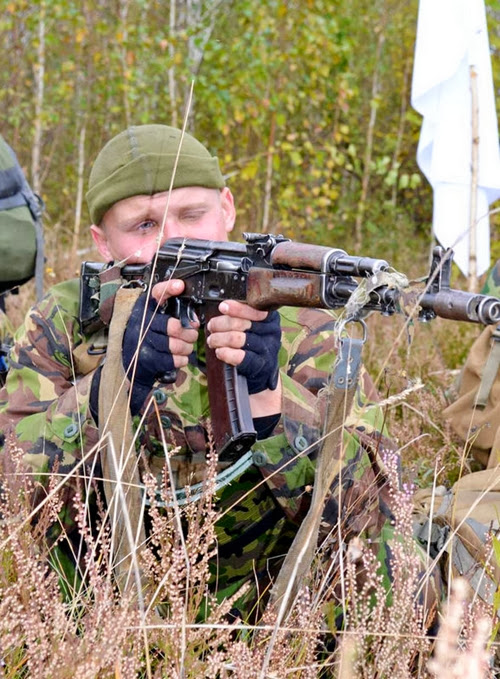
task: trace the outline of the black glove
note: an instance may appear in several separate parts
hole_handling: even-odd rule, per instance
[[[281,338],[280,317],[277,311],[270,311],[264,321],[252,322],[250,329],[246,331],[246,341],[244,346],[245,356],[243,361],[237,368],[238,373],[246,377],[249,394],[255,394],[267,389],[276,390],[279,375],[278,355],[281,344]]]
[[[128,377],[132,380],[130,409],[133,416],[139,412],[152,388],[155,380],[161,377],[162,382],[175,382],[177,375],[172,354],[169,349],[169,339],[167,333],[167,325],[170,315],[157,312],[157,305],[154,299],[150,298],[144,315],[147,295],[143,294],[138,299],[133,308],[123,337],[122,354],[123,366]],[[137,357],[134,360],[140,338],[144,334]],[[137,364],[134,371],[135,361]]]

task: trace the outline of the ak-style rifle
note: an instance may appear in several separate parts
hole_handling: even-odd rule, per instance
[[[166,310],[180,319],[185,327],[197,316],[203,326],[217,313],[220,301],[231,299],[244,302],[257,309],[266,310],[287,306],[335,309],[346,307],[349,311],[349,320],[360,320],[367,312],[374,311],[389,315],[413,308],[413,312],[420,320],[428,321],[436,317],[486,324],[500,323],[500,300],[494,297],[452,289],[450,283],[452,252],[435,247],[429,274],[419,289],[406,290],[390,281],[390,266],[385,260],[349,255],[343,250],[316,245],[298,243],[281,236],[246,233],[245,243],[176,238],[165,241],[152,263],[127,265],[120,269],[121,280],[150,286],[171,278],[182,279],[185,284],[184,293],[168,300]],[[237,369],[218,360],[213,350],[206,346],[206,362],[213,435],[220,459],[237,459],[255,443],[256,436],[251,417],[246,379],[237,373]],[[81,279],[80,322],[84,333],[93,332],[99,325],[99,295],[102,273],[110,267],[101,263],[85,262],[82,266]],[[363,292],[361,303],[357,307],[349,304],[359,292]]]

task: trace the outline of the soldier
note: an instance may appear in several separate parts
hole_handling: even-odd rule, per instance
[[[232,465],[219,464],[218,508],[229,509],[216,524],[218,553],[212,565],[213,589],[220,600],[236,591],[245,581],[255,582],[260,594],[278,568],[308,507],[314,475],[314,445],[321,436],[323,408],[318,396],[335,363],[334,315],[326,311],[290,308],[268,313],[228,299],[206,328],[207,341],[222,361],[234,366],[248,379],[252,416],[259,439],[248,456]],[[130,128],[110,140],[98,155],[90,174],[87,201],[92,222],[91,233],[99,252],[107,262],[142,263],[151,261],[161,240],[177,236],[226,240],[235,223],[234,200],[215,159],[197,139],[185,134],[177,161],[181,131],[162,125],[145,125]],[[6,386],[0,393],[0,430],[4,442],[15,441],[24,453],[24,461],[44,485],[55,464],[59,475],[69,474],[85,456],[85,475],[101,475],[94,449],[99,439],[100,380],[105,353],[95,355],[96,337],[84,335],[79,324],[79,279],[58,284],[29,313],[13,347]],[[198,322],[184,329],[176,318],[156,312],[156,302],[181,293],[184,282],[174,279],[154,285],[150,301],[145,293],[139,297],[126,328],[121,351],[124,371],[128,371],[139,340],[141,320],[145,314],[147,331],[138,354],[135,378],[129,373],[129,401],[139,450],[146,456],[152,469],[161,469],[164,463],[162,429],[169,445],[179,448],[171,459],[178,489],[203,479],[207,441],[206,423],[209,418],[202,335]],[[341,516],[345,540],[364,531],[375,538],[390,515],[380,481],[377,451],[382,439],[380,414],[376,407],[364,412],[366,403],[377,398],[367,374],[362,372],[350,428],[346,428],[343,473],[336,478],[328,506],[329,520],[334,526]],[[61,522],[70,537],[76,535],[72,498],[78,485],[74,474],[66,484]],[[175,381],[161,384],[157,378],[168,372]]]

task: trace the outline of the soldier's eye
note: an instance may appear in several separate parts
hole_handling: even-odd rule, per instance
[[[180,216],[182,221],[187,222],[195,222],[201,219],[205,215],[205,210],[197,209],[199,210],[192,210],[183,212]]]
[[[147,231],[156,228],[157,224],[156,221],[152,220],[146,220],[137,225],[138,230],[143,231]]]

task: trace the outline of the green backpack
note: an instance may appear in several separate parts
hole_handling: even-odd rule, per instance
[[[30,187],[12,149],[0,134],[0,258],[2,263],[0,267],[0,294],[17,287],[35,276],[37,297],[39,300],[43,293],[43,273],[44,263],[42,217],[43,203]]]

